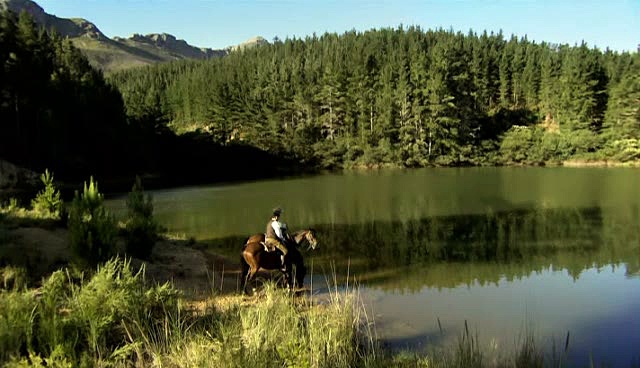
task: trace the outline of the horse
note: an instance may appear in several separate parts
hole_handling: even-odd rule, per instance
[[[267,270],[281,269],[282,266],[280,256],[281,252],[274,251],[267,252],[264,245],[265,238],[265,234],[256,234],[249,237],[244,244],[241,256],[242,274],[242,290],[246,293],[246,285],[254,279],[255,275],[260,268]],[[306,272],[306,268],[303,262],[303,258],[298,248],[305,242],[309,243],[307,248],[313,250],[317,248],[317,241],[314,229],[307,229],[298,231],[292,234],[288,247],[288,253],[285,259],[285,270],[283,273],[288,287],[292,289],[296,286],[302,286]],[[296,267],[295,280],[292,279],[292,265]]]

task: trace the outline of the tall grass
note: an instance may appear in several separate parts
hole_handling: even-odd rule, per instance
[[[11,291],[0,290],[0,363],[12,356],[18,355],[27,349],[32,345],[33,330],[32,326],[34,321],[36,306],[37,302],[33,291],[25,291],[16,289]]]
[[[127,342],[123,323],[135,323],[148,325],[156,321],[170,309],[176,309],[178,292],[167,285],[144,286],[143,269],[135,273],[130,270],[129,262],[116,259],[106,263],[91,277],[86,280],[81,276],[74,277],[70,271],[56,271],[36,290],[18,289],[0,290],[0,365],[10,359],[27,358],[34,364],[40,357],[49,359],[53,356],[64,356],[67,360],[76,364],[83,362],[101,362],[110,360],[112,354]]]
[[[359,300],[357,290],[339,291],[335,289],[322,301],[294,295],[269,282],[253,297],[216,295],[202,303],[188,302],[170,284],[148,285],[144,277],[144,268],[134,272],[128,261],[116,259],[103,264],[90,278],[65,269],[55,272],[36,290],[20,286],[0,290],[0,366],[73,367],[77,366],[222,367],[389,367],[542,367],[545,363],[558,366],[564,363],[552,359],[546,363],[532,335],[526,335],[510,358],[494,361],[486,360],[477,334],[471,333],[466,324],[455,348],[435,350],[427,354],[393,353],[378,346],[365,309]]]
[[[340,367],[361,365],[363,358],[370,354],[362,340],[360,307],[352,294],[336,295],[325,305],[312,305],[307,298],[293,295],[271,283],[250,300],[242,297],[217,297],[227,303],[222,306],[212,302],[203,310],[196,309],[186,303],[170,285],[144,285],[144,269],[133,273],[128,262],[115,259],[101,266],[93,276],[85,278],[68,270],[55,271],[37,290],[15,288],[0,291],[0,365],[49,365],[56,362],[74,365],[90,365],[190,366],[195,367],[209,366],[322,367]]]

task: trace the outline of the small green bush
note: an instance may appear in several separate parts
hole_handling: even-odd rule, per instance
[[[136,180],[127,200],[128,216],[126,223],[126,252],[128,255],[143,259],[149,259],[158,236],[159,226],[153,217],[153,205],[151,195],[145,196],[142,184],[140,178],[136,176]]]
[[[61,198],[60,193],[55,187],[53,183],[53,174],[46,170],[45,171],[40,178],[45,187],[36,196],[31,202],[33,210],[44,215],[55,218],[59,218],[62,208],[63,202]]]
[[[69,210],[69,219],[68,223],[71,248],[73,254],[77,261],[82,265],[95,265],[108,259],[114,254],[117,231],[116,222],[114,218],[106,209],[103,204],[103,195],[99,193],[97,184],[91,177],[89,185],[85,183],[82,196],[76,191],[72,204]]]

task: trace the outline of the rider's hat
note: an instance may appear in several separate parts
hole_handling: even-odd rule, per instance
[[[281,215],[282,211],[283,210],[279,207],[277,207],[273,209],[273,216],[277,216],[279,217]]]

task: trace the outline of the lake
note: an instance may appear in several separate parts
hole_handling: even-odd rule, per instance
[[[432,169],[353,172],[225,185],[181,188],[153,191],[156,218],[171,230],[210,243],[213,251],[237,257],[243,239],[253,233],[263,232],[273,207],[283,207],[283,219],[292,230],[311,227],[317,230],[321,249],[306,255],[307,266],[312,266],[314,293],[318,296],[327,290],[327,279],[336,278],[342,289],[348,276],[350,285],[355,284],[376,325],[377,333],[390,348],[416,351],[455,343],[467,323],[472,333],[476,333],[489,358],[494,352],[514,351],[518,339],[531,332],[550,355],[553,343],[562,351],[569,332],[569,365],[587,365],[590,359],[613,366],[627,366],[640,360],[640,175],[639,169],[607,168],[445,168]],[[108,205],[122,209],[122,200],[114,199]]]

